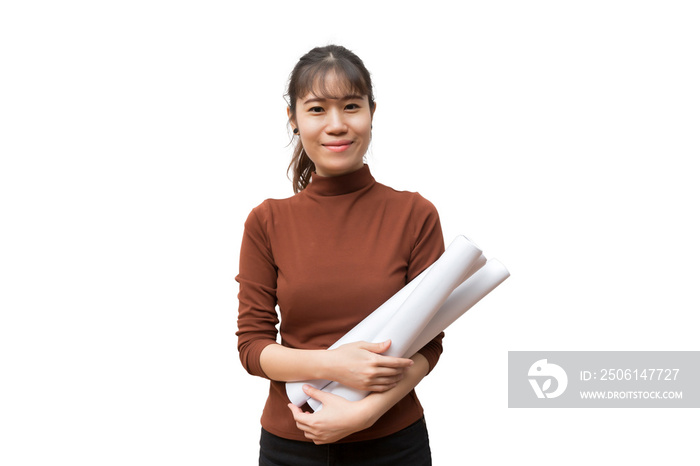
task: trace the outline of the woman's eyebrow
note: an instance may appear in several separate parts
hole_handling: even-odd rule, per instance
[[[314,102],[322,102],[326,100],[325,98],[319,97],[314,97],[310,98],[305,101],[304,100],[304,105]]]
[[[331,100],[362,100],[364,96],[359,95],[355,94],[350,94],[352,95],[348,95],[338,98],[328,98]],[[304,101],[304,105],[314,102],[323,102],[327,100],[326,98],[322,97],[312,97]]]

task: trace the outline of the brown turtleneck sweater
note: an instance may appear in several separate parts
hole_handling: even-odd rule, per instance
[[[260,354],[265,347],[276,342],[278,317],[276,309],[279,305],[281,345],[303,349],[326,349],[437,259],[445,250],[438,213],[431,203],[416,193],[398,191],[376,182],[366,165],[358,171],[337,177],[322,177],[314,174],[308,187],[291,198],[265,201],[253,210],[246,221],[241,250],[239,273],[236,279],[239,283],[238,347],[242,364],[249,373],[267,378],[260,365]],[[414,390],[369,428],[346,437],[342,442],[365,440],[386,436],[404,428],[421,418],[423,411]],[[269,395],[261,420],[263,428],[274,435],[289,439],[308,441],[296,426],[289,409],[284,382],[271,381]],[[432,371],[442,351],[442,333],[420,351],[427,359]]]

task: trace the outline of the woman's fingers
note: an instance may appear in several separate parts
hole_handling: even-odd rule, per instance
[[[379,343],[359,342],[359,348],[375,354],[379,356],[375,360],[377,364],[386,367],[408,367],[414,363],[411,359],[386,356],[381,355],[388,350],[391,344],[391,340],[387,340]]]
[[[333,359],[331,366],[335,368],[330,380],[334,380],[356,389],[372,391],[385,391],[391,388],[402,379],[405,370],[413,364],[413,360],[406,358],[400,358],[382,355],[391,345],[391,340],[378,343],[372,343],[364,341],[356,342],[343,345],[332,351]]]
[[[396,358],[384,356],[380,356],[382,357],[376,363],[382,367],[402,369],[409,367],[413,365],[413,360],[405,358]]]
[[[311,439],[309,435],[313,436],[312,429],[309,423],[311,414],[305,412],[295,405],[289,402],[288,407],[292,413],[294,419],[296,424],[297,428],[304,432],[306,437]]]
[[[402,377],[406,371],[406,367],[396,367],[398,368],[390,367],[376,367],[371,370],[371,374],[368,374],[374,379]]]
[[[382,393],[387,391],[393,388],[399,384],[397,383],[392,383],[390,384],[376,385],[368,387],[367,391],[371,392]]]
[[[339,396],[321,391],[306,384],[303,388],[306,394],[322,402],[323,409],[314,413],[306,413],[292,404],[288,405],[293,415],[297,427],[304,433],[305,437],[319,444],[334,442],[352,433],[367,427],[369,418],[365,410],[360,407],[364,405],[350,402]]]
[[[306,394],[312,398],[317,400],[324,404],[329,402],[335,395],[330,394],[316,388],[314,386],[305,384],[302,388]]]
[[[377,343],[365,342],[360,342],[360,348],[371,352],[379,354],[383,353],[388,350],[391,344],[390,340],[385,341]]]

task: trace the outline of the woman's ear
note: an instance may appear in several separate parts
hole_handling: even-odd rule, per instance
[[[288,105],[287,110],[287,112],[288,120],[291,126],[293,131],[297,130],[296,126],[296,122],[294,120],[292,116],[291,108]]]

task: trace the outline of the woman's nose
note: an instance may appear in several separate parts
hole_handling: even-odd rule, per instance
[[[331,134],[342,133],[347,131],[347,125],[345,121],[345,117],[342,111],[332,110],[328,112],[326,128],[326,132]]]

